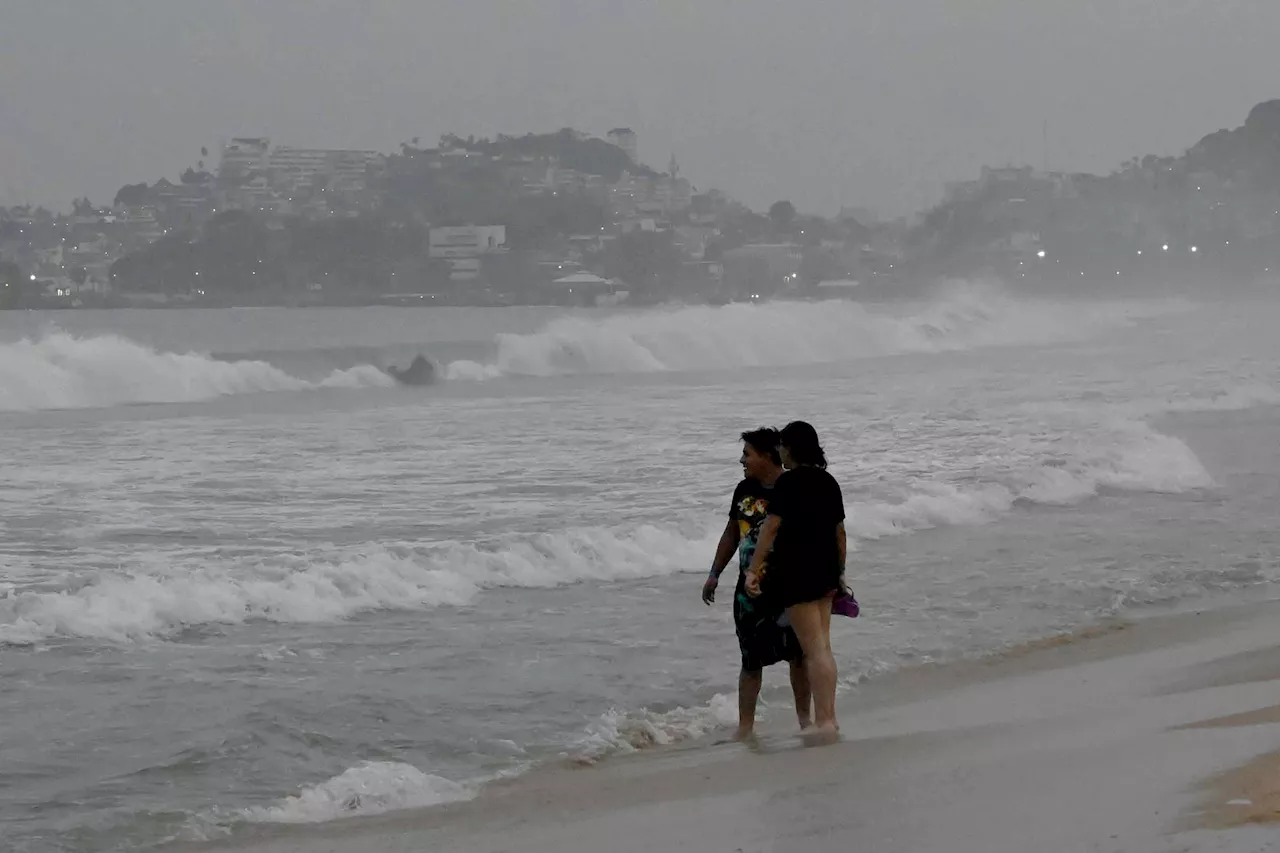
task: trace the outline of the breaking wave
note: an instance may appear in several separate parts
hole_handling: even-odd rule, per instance
[[[78,337],[58,330],[37,339],[0,344],[0,411],[28,411],[93,408],[127,404],[207,401],[221,396],[279,391],[390,386],[395,381],[372,364],[334,371],[314,383],[294,376],[264,361],[225,361],[195,353],[162,352],[117,335]]]
[[[29,644],[56,637],[77,637],[122,642],[172,636],[190,627],[260,620],[299,623],[334,622],[361,612],[469,604],[482,590],[502,587],[547,588],[585,581],[614,581],[695,571],[715,548],[716,531],[692,535],[678,529],[643,526],[622,529],[583,528],[532,535],[514,533],[485,546],[451,540],[427,545],[379,545],[328,553],[268,555],[255,561],[227,561],[195,556],[180,563],[139,555],[134,566],[80,578],[75,585],[63,589],[0,587],[0,643]],[[1213,486],[1211,477],[1185,443],[1137,424],[1091,446],[1083,446],[1064,459],[1048,459],[992,483],[960,485],[939,481],[914,481],[901,496],[849,503],[848,529],[855,540],[872,540],[940,526],[982,524],[1008,513],[1019,502],[1058,506],[1080,502],[1104,489],[1174,493]]]
[[[374,546],[341,554],[277,555],[260,562],[219,564],[206,559],[179,564],[143,559],[130,570],[103,572],[74,589],[29,591],[0,587],[0,643],[30,643],[61,636],[93,638],[119,642],[170,636],[193,626],[242,623],[253,620],[295,623],[331,623],[361,612],[384,609],[417,609],[469,603],[481,590],[498,587],[546,588],[589,580],[604,581],[672,574],[701,562],[715,540],[691,538],[676,531],[644,526],[623,532],[594,528],[506,538],[489,548],[453,541],[423,546]]]
[[[870,540],[934,527],[981,524],[998,519],[1020,502],[1049,506],[1070,506],[1092,497],[1104,489],[1172,494],[1213,487],[1214,481],[1197,456],[1183,441],[1156,431],[1141,422],[1123,423],[1091,442],[1084,441],[1064,458],[1046,459],[1041,464],[1009,474],[1003,481],[962,487],[946,482],[914,482],[899,502],[850,503],[848,529],[856,538]]]
[[[993,286],[957,282],[931,303],[873,308],[846,301],[691,306],[559,317],[532,334],[498,334],[490,343],[471,342],[494,353],[490,360],[448,360],[439,372],[446,380],[471,381],[513,377],[731,369],[830,363],[892,354],[945,352],[995,346],[1029,345],[1079,340],[1147,318],[1189,310],[1186,300],[1055,302],[1014,297]],[[306,379],[263,359],[161,351],[115,334],[82,337],[56,330],[38,338],[0,344],[0,412],[95,408],[127,404],[195,402],[231,395],[330,388],[389,387],[396,383],[377,366],[365,362],[335,370],[328,349],[290,353],[290,359],[305,363],[312,355],[325,372]]]
[[[487,363],[459,359],[446,366],[445,376],[455,379],[487,379],[502,376],[546,376],[577,373],[609,374],[815,364],[905,353],[934,353],[995,346],[1028,345],[1078,340],[1146,318],[1188,311],[1192,303],[1177,299],[1123,302],[1054,302],[1011,297],[994,286],[956,282],[938,300],[906,312],[885,308],[871,309],[851,301],[751,303],[657,309],[598,317],[571,316],[553,320],[535,334],[499,334],[495,359]]]

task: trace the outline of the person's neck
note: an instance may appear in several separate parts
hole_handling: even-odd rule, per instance
[[[783,472],[783,468],[776,468],[767,474],[759,478],[759,481],[766,486],[771,486],[775,484],[777,480]]]

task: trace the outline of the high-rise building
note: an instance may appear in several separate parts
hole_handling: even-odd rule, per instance
[[[236,183],[245,179],[250,173],[266,171],[267,160],[270,143],[269,138],[233,138],[223,146],[218,177],[224,183]]]

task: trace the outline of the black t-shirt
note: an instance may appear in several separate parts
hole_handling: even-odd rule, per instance
[[[803,466],[784,472],[775,484],[768,512],[781,520],[769,563],[803,570],[825,572],[833,568],[838,572],[844,568],[840,566],[835,527],[845,518],[841,489],[834,477],[824,469],[808,466]]]
[[[740,573],[745,573],[749,567],[757,544],[759,533],[767,516],[774,491],[774,485],[766,485],[753,478],[742,479],[735,490],[729,512],[730,519],[737,524],[739,536],[738,552]]]

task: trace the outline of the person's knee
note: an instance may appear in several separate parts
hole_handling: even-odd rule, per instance
[[[746,681],[760,681],[763,677],[763,669],[748,669],[744,667],[740,672],[740,679]]]

